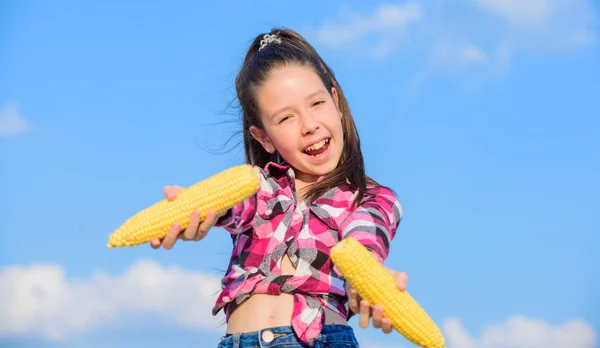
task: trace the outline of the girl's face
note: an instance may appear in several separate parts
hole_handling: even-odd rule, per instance
[[[343,145],[343,131],[341,121],[342,115],[338,107],[338,96],[335,88],[328,92],[319,77],[312,68],[301,66],[293,66],[273,70],[261,88],[257,90],[256,96],[259,113],[264,129],[253,126],[249,129],[253,135],[269,153],[278,152],[282,158],[294,168],[296,178],[306,182],[312,182],[336,168],[342,153]]]

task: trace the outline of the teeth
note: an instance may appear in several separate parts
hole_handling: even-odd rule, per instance
[[[328,144],[328,139],[324,139],[319,142],[314,144],[304,150],[307,151],[316,150],[322,148],[327,142]]]

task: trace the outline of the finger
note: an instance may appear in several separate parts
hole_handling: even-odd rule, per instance
[[[408,281],[408,276],[406,273],[402,272],[398,272],[396,275],[396,283],[398,288],[403,291],[406,289],[406,285]]]
[[[369,303],[365,300],[360,301],[360,307],[359,326],[362,328],[366,328],[369,326],[370,318],[370,307]]]
[[[168,200],[172,200],[173,199],[172,194],[172,186],[168,185],[163,187],[163,194]]]
[[[190,240],[194,239],[197,233],[198,226],[200,222],[200,214],[198,210],[193,210],[190,216],[190,220],[188,225],[185,231],[184,231],[182,235],[182,239],[186,240]]]
[[[167,199],[167,200],[171,201],[174,200],[177,196],[178,192],[182,189],[180,186],[170,186],[168,185],[163,188],[163,193]]]
[[[351,310],[355,313],[358,313],[359,311],[359,302],[358,295],[356,290],[352,288],[351,287],[348,293],[349,297],[349,306]]]
[[[391,333],[393,329],[390,319],[384,317],[381,321],[381,328],[384,333],[387,334]]]
[[[161,243],[160,239],[152,239],[150,243],[150,245],[153,249],[157,249],[160,248],[161,244]]]
[[[216,212],[213,210],[209,210],[205,218],[200,224],[198,227],[198,229],[195,237],[194,240],[198,241],[203,239],[208,234],[209,230],[213,227],[216,222],[217,218],[216,217]]]
[[[377,304],[378,305],[373,306],[372,323],[373,327],[376,328],[381,328],[382,321],[383,317],[383,308],[381,305]]]
[[[166,249],[170,249],[173,247],[181,232],[181,225],[178,223],[174,223],[162,242],[163,247]]]

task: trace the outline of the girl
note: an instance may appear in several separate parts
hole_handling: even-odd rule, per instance
[[[386,333],[392,332],[390,321],[382,315],[383,308],[378,305],[373,308],[348,287],[329,257],[330,248],[342,238],[352,236],[368,248],[381,263],[387,258],[391,241],[401,220],[401,206],[393,191],[380,185],[365,174],[359,138],[347,101],[333,73],[310,44],[293,30],[273,29],[269,34],[257,36],[251,45],[235,82],[237,95],[241,108],[246,162],[261,168],[262,186],[258,193],[220,216],[210,212],[206,220],[199,224],[199,212],[192,213],[190,224],[184,232],[176,223],[165,239],[152,241],[152,246],[170,249],[178,238],[186,240],[201,240],[212,226],[222,227],[231,234],[233,246],[229,267],[222,281],[222,290],[213,309],[213,315],[223,309],[226,315],[227,332],[217,347],[265,347],[283,345],[287,347],[358,347],[358,343],[347,319],[359,313],[359,327],[366,328],[370,324]],[[405,274],[389,270],[396,277],[399,289],[403,290],[407,279]],[[174,199],[181,187],[166,186],[164,192],[168,199]]]

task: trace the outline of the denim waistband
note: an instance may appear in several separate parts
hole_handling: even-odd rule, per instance
[[[310,346],[300,340],[293,330],[292,326],[279,326],[246,333],[242,333],[228,334],[223,336],[218,344],[217,348],[244,348],[248,347],[257,348],[276,347],[297,348],[308,348]],[[349,348],[359,347],[358,342],[351,327],[347,325],[325,325],[320,334],[316,339],[313,346],[315,348],[325,347],[326,345],[331,346],[336,343]]]

